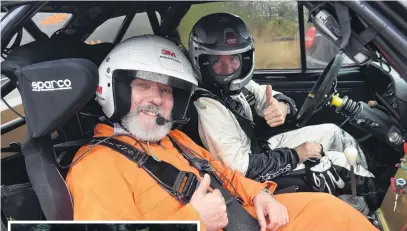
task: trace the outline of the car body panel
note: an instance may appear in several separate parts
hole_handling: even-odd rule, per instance
[[[407,231],[407,194],[402,195],[404,196],[399,196],[397,204],[396,211],[393,210],[395,201],[395,194],[390,187],[387,191],[386,195],[380,208],[378,212],[380,221],[384,227],[385,231]],[[400,168],[394,177],[399,178],[407,179],[407,171]]]

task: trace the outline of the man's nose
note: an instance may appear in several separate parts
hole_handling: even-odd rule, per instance
[[[150,91],[149,98],[148,96],[148,101],[156,105],[161,105],[162,101],[162,98],[161,93],[159,88],[151,88]]]
[[[234,71],[233,68],[232,64],[228,61],[224,61],[223,64],[223,69],[225,73],[225,74],[229,74]]]

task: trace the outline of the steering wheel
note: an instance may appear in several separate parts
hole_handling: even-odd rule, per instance
[[[322,73],[313,87],[311,91],[308,95],[297,116],[297,126],[300,127],[304,126],[315,113],[322,109],[322,108],[329,100],[332,87],[341,67],[343,60],[342,52],[340,52],[331,60]]]

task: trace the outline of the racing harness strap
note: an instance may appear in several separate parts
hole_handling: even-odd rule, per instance
[[[247,136],[250,137],[251,143],[251,150],[252,154],[257,154],[266,153],[271,151],[267,141],[259,138],[256,134],[255,129],[256,124],[245,115],[243,105],[239,102],[233,99],[230,95],[220,93],[216,94],[202,88],[198,88],[195,92],[191,101],[195,101],[201,97],[211,98],[218,101],[233,113],[237,120],[240,126]],[[296,114],[297,110],[295,103],[292,99],[282,94],[274,96],[277,100],[288,104],[291,111],[290,115],[292,116]],[[254,110],[254,105],[256,101],[255,95],[246,88],[242,88],[241,90],[246,100],[249,104],[253,112]]]
[[[135,163],[142,168],[154,179],[169,193],[184,204],[189,203],[195,190],[199,186],[199,181],[194,173],[182,171],[176,168],[172,165],[163,161],[157,161],[146,153],[129,144],[114,138],[107,139],[107,137],[95,137],[90,141],[89,145],[94,145],[99,144],[109,148],[120,153]],[[190,152],[193,152],[174,139],[170,137],[170,139],[179,152],[188,160],[190,164],[197,169],[201,174],[208,173],[211,179],[211,188],[220,190],[226,202],[229,223],[223,230],[244,231],[242,230],[255,231],[261,230],[258,221],[245,210],[236,197],[231,194],[228,190],[223,187],[223,183],[216,174],[208,161],[197,157]]]
[[[197,177],[193,173],[181,171],[173,166],[163,161],[158,162],[146,153],[137,149],[131,145],[114,138],[107,139],[107,137],[94,137],[89,143],[89,145],[102,145],[120,153],[130,160],[136,163],[138,167],[142,168],[162,186],[166,191],[179,200],[184,203],[188,203],[189,202],[198,182]],[[181,189],[181,184],[186,179],[185,183]]]
[[[227,108],[233,113],[242,129],[251,140],[251,150],[252,154],[256,154],[265,153],[270,151],[269,144],[268,146],[267,141],[259,139],[255,132],[255,123],[252,121],[245,115],[243,106],[238,102],[230,97],[229,95],[225,95],[221,97],[211,92],[200,88],[196,90],[193,96],[193,102],[201,97],[205,97],[215,99]],[[255,99],[254,94],[247,90],[248,89],[243,88],[242,90],[245,95],[246,99],[249,103],[252,108],[256,100]]]

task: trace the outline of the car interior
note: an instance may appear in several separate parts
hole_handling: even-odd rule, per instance
[[[30,16],[19,20],[20,25],[11,35],[18,33],[22,26],[43,38],[21,46],[16,46],[8,52],[5,60],[1,64],[1,72],[11,80],[2,87],[2,98],[17,87],[20,93],[24,107],[24,118],[19,118],[20,122],[18,126],[25,124],[27,128],[24,144],[12,143],[6,148],[2,148],[2,152],[12,152],[17,154],[2,159],[2,222],[7,223],[9,217],[19,220],[73,220],[73,211],[71,197],[64,180],[74,155],[79,147],[87,143],[93,134],[93,127],[103,118],[103,113],[94,99],[98,81],[98,67],[109,52],[121,39],[128,28],[135,12],[147,12],[155,34],[180,42],[180,38],[176,28],[192,4],[202,3],[161,2],[157,4],[142,2],[136,4],[129,2],[62,2],[56,1],[45,4],[33,3],[27,11],[72,12],[74,15],[69,24],[52,36],[44,38],[39,29],[33,28]],[[402,79],[384,71],[385,60],[378,60],[378,63],[347,68],[339,73],[336,80],[336,91],[341,97],[346,96],[350,99],[349,103],[356,107],[356,102],[378,102],[378,109],[393,119],[386,128],[397,127],[406,136],[407,120],[401,119],[407,115],[407,83]],[[351,120],[338,113],[331,107],[325,107],[316,112],[306,125],[335,123],[357,138],[370,163],[369,168],[378,179],[381,188],[386,191],[390,184],[389,177],[394,175],[398,169],[392,168],[403,155],[402,144],[389,142],[382,133],[368,126],[361,128],[350,123]],[[272,83],[273,88],[291,97],[300,109],[306,100],[309,92],[318,80],[322,70],[312,70],[303,72],[285,71],[268,72],[258,70],[252,78],[260,84]],[[113,43],[85,44],[83,39],[109,18],[118,15],[125,15],[125,19]],[[73,90],[56,95],[51,91],[39,97],[31,91],[31,81],[50,81],[62,73],[70,78]],[[264,139],[279,133],[298,128],[296,118],[290,118],[284,125],[277,128],[269,128],[263,118],[255,116],[256,128]],[[188,113],[191,120],[188,124],[180,129],[202,146],[197,129],[197,115],[191,103]],[[21,201],[21,197],[31,205],[24,213],[13,214],[16,200]],[[162,20],[158,22],[153,11],[161,12]],[[2,136],[9,130],[2,127]],[[6,2],[5,6],[20,7]],[[71,29],[75,29],[75,34],[70,34]],[[93,7],[94,11],[85,11]],[[26,6],[21,1],[20,6]]]
[[[26,200],[35,201],[30,203],[33,209],[41,208],[42,212],[29,210],[25,214],[8,214],[20,220],[31,220],[40,218],[50,220],[72,220],[73,213],[71,199],[64,180],[68,170],[68,166],[79,147],[85,144],[93,134],[93,128],[103,115],[101,109],[93,99],[97,88],[98,76],[97,67],[113,47],[113,43],[105,43],[90,45],[85,43],[76,36],[69,36],[61,29],[49,38],[32,42],[11,50],[7,55],[7,59],[1,64],[2,74],[6,75],[14,86],[26,79],[38,81],[46,81],[62,69],[71,69],[74,62],[81,67],[74,73],[70,74],[80,81],[80,77],[86,77],[88,82],[79,82],[77,86],[88,86],[63,97],[56,98],[50,97],[32,100],[51,107],[43,109],[37,104],[33,104],[31,108],[27,108],[28,98],[23,97],[30,92],[31,88],[19,89],[23,101],[27,128],[27,134],[36,134],[34,138],[24,141],[26,145],[16,144],[3,151],[17,152],[18,153],[2,160],[2,171],[11,173],[2,175],[2,184],[13,190],[17,185],[24,186],[29,182],[32,188],[24,188],[31,196],[34,191],[37,198],[26,196]],[[126,8],[126,4],[112,8],[112,2],[100,3],[104,11],[99,17],[99,21],[93,21],[93,27],[90,32],[109,17],[109,13],[123,14],[119,9]],[[174,18],[173,14],[177,9],[177,15],[184,10],[185,6],[168,9],[168,16]],[[3,201],[3,210],[7,210],[7,206],[13,206],[14,201],[9,197],[7,201]],[[91,7],[94,3],[88,2],[73,8]],[[163,20],[161,25],[176,26],[173,22],[169,23]],[[20,192],[18,187],[14,192],[2,193],[3,196]],[[135,10],[133,6],[126,16],[131,17]],[[140,3],[138,12],[148,7]],[[83,62],[83,60],[91,61],[93,65]],[[55,12],[55,5],[48,8]],[[60,110],[55,110],[56,105],[60,106]],[[50,115],[50,108],[55,115]],[[60,4],[61,9],[67,5]],[[8,190],[4,186],[2,192]],[[87,18],[89,15],[80,15]],[[54,2],[57,6],[61,3]],[[83,33],[87,30],[79,30]],[[3,215],[3,220],[7,219]],[[76,20],[80,21],[79,16]],[[46,6],[43,10],[47,10]]]

